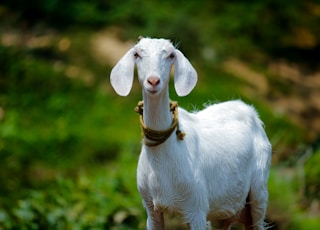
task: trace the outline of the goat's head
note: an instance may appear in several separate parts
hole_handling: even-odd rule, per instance
[[[156,95],[166,88],[169,81],[171,68],[174,64],[174,83],[176,91],[179,96],[184,96],[190,93],[197,81],[197,74],[196,72],[190,63],[179,50],[175,48],[169,40],[161,39],[141,38],[139,42],[124,55],[112,70],[110,78],[112,86],[119,95],[124,96],[128,95],[132,87],[134,72],[134,67],[136,64],[139,77],[139,81],[144,90],[147,94]]]

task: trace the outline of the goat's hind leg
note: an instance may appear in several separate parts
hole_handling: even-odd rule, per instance
[[[265,224],[264,220],[265,218],[268,200],[268,192],[265,185],[260,187],[256,187],[251,189],[249,196],[249,201],[251,213],[253,228],[253,229],[257,230],[261,230],[265,229]]]
[[[227,219],[222,220],[220,224],[222,224],[222,226],[220,226],[220,229],[226,230],[230,230],[232,225],[236,223],[241,224],[243,225],[245,230],[252,230],[253,228],[251,213],[251,208],[247,198],[247,202],[242,210],[234,216]]]

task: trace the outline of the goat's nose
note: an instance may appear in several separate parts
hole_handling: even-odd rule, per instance
[[[148,77],[147,82],[154,87],[158,85],[160,82],[160,78],[159,77],[151,76],[152,77]]]

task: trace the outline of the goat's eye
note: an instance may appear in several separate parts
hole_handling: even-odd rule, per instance
[[[140,56],[137,52],[136,52],[135,51],[134,56],[136,59],[141,57]]]
[[[168,57],[168,59],[172,59],[171,60],[175,58],[175,54],[173,53],[171,53]]]

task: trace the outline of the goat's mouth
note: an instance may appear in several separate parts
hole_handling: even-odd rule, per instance
[[[154,95],[158,93],[160,91],[158,87],[145,87],[145,91],[150,94]]]
[[[159,91],[156,89],[146,89],[147,92],[154,95],[155,93],[156,95]]]

